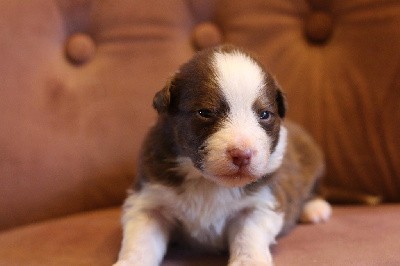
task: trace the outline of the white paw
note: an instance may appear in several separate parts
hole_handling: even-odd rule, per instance
[[[127,266],[132,265],[128,262],[130,261],[124,260],[119,260],[119,261],[113,264],[113,266]]]
[[[246,260],[242,260],[240,261],[234,261],[228,264],[228,266],[272,266],[275,265],[271,262],[262,261]]]
[[[260,258],[252,258],[249,256],[241,256],[243,257],[232,259],[231,257],[231,260],[228,265],[229,266],[273,266],[273,264],[271,256],[268,256]]]
[[[273,265],[272,261],[262,261],[246,259],[242,259],[244,260],[239,260],[230,262],[228,265],[229,266],[273,266]]]
[[[122,259],[113,264],[113,266],[158,266],[159,264],[153,260],[151,261],[145,261],[138,258],[139,259],[132,258],[128,258],[130,259]]]
[[[309,201],[304,205],[302,213],[300,219],[301,222],[308,223],[318,223],[327,221],[331,216],[332,214],[332,209],[329,203],[324,200],[319,198],[316,198]]]

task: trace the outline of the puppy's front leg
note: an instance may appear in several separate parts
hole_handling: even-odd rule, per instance
[[[283,215],[269,209],[258,209],[244,211],[233,221],[229,229],[229,235],[230,255],[229,266],[268,266],[272,265],[272,257],[269,248],[270,245],[275,242],[275,238],[281,229],[283,222]]]
[[[155,266],[160,264],[166,252],[169,235],[169,227],[167,223],[157,211],[132,210],[126,209],[123,218],[123,236],[122,245],[118,261],[114,266]]]

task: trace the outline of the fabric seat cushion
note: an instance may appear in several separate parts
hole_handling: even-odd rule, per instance
[[[325,224],[315,225],[299,225],[289,234],[278,240],[278,244],[272,248],[275,261],[275,265],[341,265],[400,265],[398,234],[400,230],[400,205],[384,205],[376,207],[334,207],[333,218]],[[119,207],[84,213],[6,231],[0,234],[0,265],[111,265],[117,258],[121,240],[120,211]],[[162,265],[226,265],[228,258],[227,254],[202,254],[182,248],[172,247]]]

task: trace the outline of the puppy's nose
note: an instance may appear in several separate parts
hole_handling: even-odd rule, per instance
[[[250,149],[246,149],[242,150],[242,149],[235,148],[229,150],[228,153],[231,158],[232,162],[237,166],[241,167],[249,165],[251,160],[252,155],[252,151]]]

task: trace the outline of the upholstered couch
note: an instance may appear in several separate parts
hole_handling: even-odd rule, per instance
[[[303,124],[322,146],[326,154],[327,170],[322,193],[332,200],[348,202],[353,205],[334,205],[333,219],[322,225],[300,225],[288,235],[281,238],[273,249],[276,265],[400,265],[400,2],[392,0],[362,0],[340,1],[316,0],[228,0],[222,1],[164,0],[0,0],[0,265],[110,265],[116,260],[121,241],[120,206],[134,177],[139,146],[146,131],[154,123],[155,113],[151,107],[152,98],[178,66],[200,49],[226,42],[241,46],[258,55],[261,61],[276,76],[286,93],[289,104],[288,118]],[[228,254],[202,254],[175,247],[168,254],[164,265],[225,265]]]

